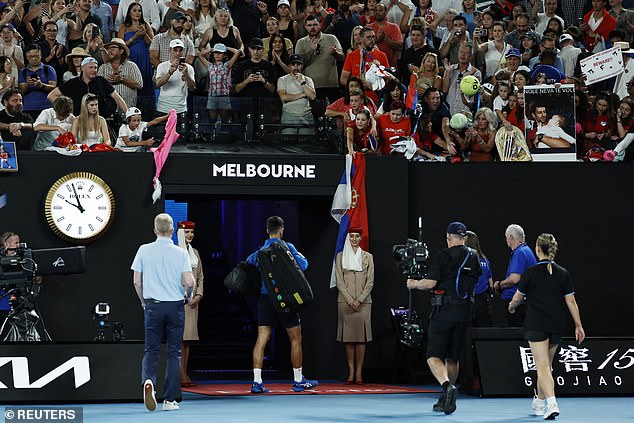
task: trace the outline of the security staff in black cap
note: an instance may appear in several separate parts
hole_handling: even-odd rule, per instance
[[[456,408],[457,389],[454,385],[458,375],[458,360],[464,345],[465,330],[472,318],[472,300],[474,286],[481,272],[477,252],[465,246],[467,228],[462,222],[451,222],[447,229],[447,248],[441,250],[433,257],[427,277],[421,280],[407,279],[407,287],[411,289],[432,290],[431,310],[428,333],[427,362],[434,376],[442,386],[443,391],[438,402],[434,406],[432,410],[452,414]]]

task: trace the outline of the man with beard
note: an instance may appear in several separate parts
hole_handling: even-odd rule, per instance
[[[65,46],[57,42],[58,26],[56,22],[49,20],[44,25],[44,40],[39,43],[44,64],[50,66],[54,69],[57,76],[57,84],[63,83],[63,75],[66,69],[65,57],[68,52]]]
[[[15,142],[18,150],[30,150],[33,137],[33,120],[31,116],[23,112],[22,94],[18,88],[11,88],[3,95],[2,99],[5,109],[0,112],[0,131],[3,141],[11,142]],[[27,136],[23,135],[23,131],[31,131]]]
[[[111,58],[109,62],[105,63],[98,68],[98,75],[103,76],[108,82],[114,86],[115,90],[124,100],[129,107],[136,107],[137,97],[137,91],[143,87],[143,81],[141,73],[136,63],[128,59],[130,52],[124,40],[117,38],[113,38],[112,41],[105,46]]]
[[[298,55],[292,55],[289,60],[289,64],[291,72],[283,77],[279,78],[277,90],[280,98],[283,103],[281,121],[281,125],[305,125],[307,128],[285,128],[281,130],[282,134],[309,134],[314,133],[313,129],[314,121],[309,100],[314,100],[316,96],[313,80],[309,77],[302,74],[303,62],[302,56]]]
[[[74,107],[73,114],[79,117],[83,95],[90,93],[97,95],[99,100],[99,109],[100,115],[106,118],[110,117],[115,111],[118,105],[119,109],[124,112],[128,110],[125,102],[106,79],[97,75],[97,60],[91,57],[85,57],[81,64],[81,72],[79,77],[71,79],[59,87],[50,92],[47,99],[52,103],[55,99],[62,95],[72,98]]]
[[[72,26],[68,28],[68,47],[71,51],[74,47],[79,47],[83,40],[83,33],[87,24],[92,23],[101,28],[103,27],[101,19],[98,16],[91,12],[91,0],[78,0],[75,7],[75,13],[70,18],[71,20],[79,23],[79,29],[75,30]]]
[[[389,63],[391,67],[397,67],[397,52],[403,50],[402,34],[399,25],[388,21],[386,18],[387,10],[385,5],[381,3],[376,5],[375,12],[375,22],[369,24],[370,27],[373,28],[377,36],[376,40],[379,50],[386,54]]]
[[[353,30],[356,26],[360,26],[361,22],[359,14],[350,10],[350,0],[338,0],[338,9],[336,13],[332,14],[328,14],[324,20],[322,29],[324,33],[333,35],[340,41],[344,54],[351,48],[350,42]]]
[[[379,50],[375,50],[376,40],[376,33],[371,27],[365,26],[360,32],[361,42],[363,49],[358,49],[348,54],[346,57],[339,81],[341,86],[345,87],[350,76],[356,76],[360,78],[364,85],[364,89],[367,97],[371,99],[377,104],[379,98],[372,88],[371,84],[367,83],[365,79],[365,74],[373,64],[379,66],[389,67],[389,63],[386,55]]]
[[[193,42],[187,35],[183,34],[183,27],[186,17],[182,12],[175,12],[172,17],[169,31],[155,35],[150,46],[150,59],[153,67],[156,69],[159,64],[170,60],[171,51],[170,50],[170,41],[177,39],[181,40],[184,46],[183,52],[183,56],[188,64],[193,64],[195,57],[195,52]]]
[[[423,96],[423,113],[430,117],[432,129],[432,132],[441,140],[444,145],[442,145],[451,155],[455,155],[457,151],[455,145],[451,140],[449,122],[451,115],[449,109],[445,103],[441,101],[440,91],[434,87],[430,87],[425,92]],[[442,144],[436,141],[436,145],[440,145]]]
[[[337,66],[337,62],[342,62],[345,58],[340,43],[334,35],[322,33],[319,19],[314,15],[310,15],[306,18],[305,27],[308,35],[299,39],[296,44],[295,49],[296,54],[302,56],[304,64],[304,73],[314,81],[317,98],[327,98],[333,103],[339,96],[339,90]]]

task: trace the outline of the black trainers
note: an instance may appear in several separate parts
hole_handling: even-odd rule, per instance
[[[444,412],[445,395],[443,391],[438,400],[433,406],[433,411],[436,412]]]
[[[445,394],[444,413],[449,414],[453,413],[456,409],[456,401],[458,393],[456,387],[450,384],[447,388]]]

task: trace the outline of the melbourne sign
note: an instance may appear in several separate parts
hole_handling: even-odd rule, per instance
[[[257,178],[264,179],[268,178],[281,179],[316,179],[316,164],[285,164],[255,163],[226,163],[220,164],[212,163],[212,177],[235,178]]]

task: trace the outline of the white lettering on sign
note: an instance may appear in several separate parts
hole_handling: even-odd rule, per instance
[[[220,165],[212,163],[212,177],[240,178],[271,178],[298,179],[302,178],[307,179],[316,179],[316,165],[312,164],[290,165],[292,164],[261,164],[257,165],[252,163],[243,164],[239,163],[227,163]]]
[[[73,371],[75,382],[75,389],[90,381],[91,377],[89,358],[85,356],[77,356],[71,358],[32,383],[30,381],[30,377],[29,366],[27,357],[0,357],[0,368],[8,363],[12,363],[13,379],[13,385],[15,389],[36,388],[42,388],[65,373],[71,370]],[[6,385],[0,382],[0,389],[7,389]]]

